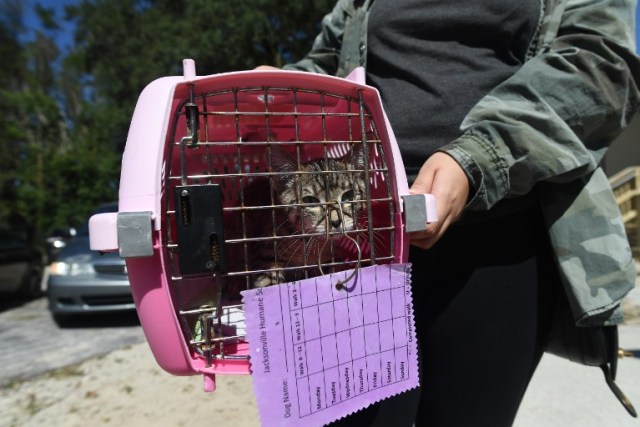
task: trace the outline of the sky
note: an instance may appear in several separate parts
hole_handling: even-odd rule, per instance
[[[39,4],[47,8],[51,8],[55,10],[57,19],[61,28],[56,35],[56,40],[60,48],[64,51],[68,49],[73,43],[73,26],[63,19],[64,15],[64,6],[68,4],[74,4],[77,0],[23,0],[25,17],[25,25],[28,31],[26,35],[27,40],[33,39],[36,30],[40,28],[40,23],[38,18],[34,11],[35,5]]]

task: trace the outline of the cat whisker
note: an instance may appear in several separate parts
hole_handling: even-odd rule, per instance
[[[289,224],[289,221],[287,220],[283,220],[280,224],[276,224],[274,227],[274,231],[276,235],[280,235],[279,232],[281,229]],[[295,229],[294,233],[298,233],[297,229],[296,231]]]
[[[300,248],[305,244],[300,239],[296,239],[293,241],[289,241],[283,248],[283,252],[290,254],[285,265],[289,266],[291,262],[296,260],[296,257]]]
[[[312,237],[306,241],[302,238],[288,239],[282,248],[282,253],[289,254],[288,258],[286,260],[286,266],[302,264],[304,265],[308,264],[308,255],[311,251],[309,248],[313,246],[316,242],[314,237]]]

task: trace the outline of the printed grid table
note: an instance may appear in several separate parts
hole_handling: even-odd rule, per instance
[[[249,290],[243,293],[255,391],[263,425],[301,425],[321,425],[344,416],[385,398],[418,386],[416,344],[410,286],[410,267],[406,263],[360,268],[356,277],[341,290],[336,290],[335,283],[349,274],[344,272],[266,288]]]

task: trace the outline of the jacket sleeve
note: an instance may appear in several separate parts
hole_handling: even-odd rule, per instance
[[[462,135],[442,149],[463,165],[475,192],[467,208],[474,210],[488,209],[501,199],[526,194],[539,182],[569,182],[593,172],[598,166],[609,145],[631,120],[640,102],[640,64],[635,53],[635,0],[569,0],[563,13],[557,36],[522,66],[520,70],[493,90],[469,111],[461,126]]]
[[[310,51],[306,54],[304,58],[296,63],[286,64],[282,69],[289,70],[295,70],[334,75],[336,74],[338,67],[345,25],[345,18],[347,11],[348,1],[344,0],[339,0],[329,14],[325,15],[321,22],[321,28],[320,32],[316,37]]]

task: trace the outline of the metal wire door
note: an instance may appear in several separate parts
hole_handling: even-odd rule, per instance
[[[215,359],[246,358],[241,349],[244,339],[244,319],[239,291],[253,287],[259,275],[271,274],[275,277],[300,279],[342,270],[354,270],[361,266],[393,262],[396,235],[393,203],[385,152],[375,123],[361,95],[352,96],[293,87],[238,87],[201,93],[192,83],[188,96],[175,104],[166,146],[162,228],[163,262],[170,273],[169,290],[186,339],[194,355],[205,358],[208,367]],[[294,205],[285,205],[279,200],[277,184],[284,174],[273,164],[278,151],[286,151],[296,166],[286,173],[300,177],[315,173],[329,186],[339,172],[324,169],[305,171],[303,165],[315,160],[328,165],[331,159],[345,158],[355,147],[362,151],[365,161],[358,165],[351,161],[345,172],[353,182],[364,182],[366,196],[348,204],[305,200],[302,196]],[[293,210],[312,204],[340,219],[349,214],[356,218],[352,229],[317,232],[301,231],[289,234],[283,231],[280,219]],[[281,263],[277,255],[292,247],[297,248],[295,262]],[[257,266],[252,257],[275,257],[270,267]],[[346,206],[355,211],[349,213],[341,210]]]

